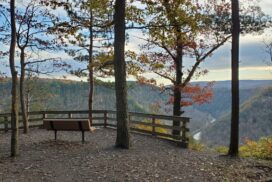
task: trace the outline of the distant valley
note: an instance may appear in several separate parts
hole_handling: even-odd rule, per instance
[[[202,142],[208,145],[228,145],[230,120],[231,98],[230,81],[220,81],[215,83],[213,88],[214,96],[210,102],[202,105],[196,105],[185,108],[185,115],[191,118],[189,127],[192,135],[201,132],[199,136]],[[240,82],[240,103],[241,107],[240,122],[240,127],[241,139],[247,137],[254,139],[267,135],[272,135],[272,81],[268,80],[254,81],[246,80]],[[65,80],[40,79],[33,82],[28,82],[30,100],[30,111],[45,110],[87,110],[88,106],[88,84],[85,82],[80,82]],[[172,115],[172,106],[166,104],[168,100],[168,95],[156,87],[147,85],[141,85],[135,82],[128,82],[128,94],[129,110],[137,112],[152,113]],[[113,83],[108,83],[97,81],[95,85],[94,102],[94,109],[102,109],[115,110],[115,95]],[[0,83],[0,113],[9,112],[10,96],[10,90],[11,84],[9,78]],[[205,84],[205,82],[194,82],[194,84]]]

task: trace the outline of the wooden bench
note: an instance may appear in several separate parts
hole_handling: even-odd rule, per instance
[[[43,119],[43,124],[45,129],[49,130],[53,130],[55,133],[55,140],[57,140],[57,131],[81,131],[82,133],[82,143],[86,142],[85,141],[85,137],[84,132],[87,131],[93,131],[94,129],[94,128],[90,126],[90,120],[88,119],[79,119],[75,118],[63,119],[62,118],[56,119],[51,119],[47,118],[49,119]]]

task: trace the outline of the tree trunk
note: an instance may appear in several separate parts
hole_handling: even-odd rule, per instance
[[[236,156],[238,155],[239,143],[239,34],[240,30],[239,11],[239,4],[238,0],[232,0],[232,53],[231,57],[232,79],[232,105],[231,124],[231,128],[230,145],[228,154],[231,156]]]
[[[29,113],[30,111],[30,98],[29,93],[27,90],[26,97],[26,105],[25,103],[26,107],[26,112]],[[27,119],[28,119],[28,118],[27,117]]]
[[[89,63],[88,67],[89,71],[89,103],[88,101],[89,109],[89,118],[91,123],[89,124],[92,124],[92,119],[93,103],[94,86],[93,69],[92,65],[93,59],[93,24],[93,17],[92,10],[90,10],[91,14],[90,21],[90,25],[89,29],[90,37],[89,54]]]
[[[94,86],[94,82],[93,73],[93,69],[91,66],[89,69],[89,99],[88,103],[89,107],[89,118],[91,123],[89,124],[92,124],[92,116],[93,106],[93,102]]]
[[[181,92],[180,88],[182,81],[182,60],[183,56],[182,51],[182,46],[178,46],[177,52],[177,56],[175,61],[176,67],[176,78],[174,86],[174,96],[173,111],[173,115],[176,116],[180,116],[182,113],[181,108],[182,110],[181,103]],[[177,126],[178,127],[180,126],[180,122],[174,120],[173,122],[173,126]],[[172,134],[175,135],[180,135],[180,131],[178,130],[173,130]]]
[[[114,26],[114,31],[115,35],[114,40],[114,65],[115,81],[116,99],[117,121],[117,130],[116,147],[124,148],[129,149],[130,145],[129,123],[128,118],[127,94],[126,75],[126,67],[124,54],[125,52],[125,8],[126,0],[116,0],[115,8],[114,21],[115,25]]]
[[[25,71],[25,60],[24,49],[25,48],[21,49],[20,60],[21,67],[20,84],[20,99],[21,109],[23,121],[24,133],[27,134],[29,129],[28,116],[28,112],[27,114],[26,108],[24,92],[24,87]]]
[[[11,137],[11,157],[14,157],[18,155],[18,119],[17,100],[17,72],[15,66],[15,60],[14,62],[15,56],[16,34],[15,14],[15,0],[10,0],[10,15],[11,33],[11,37],[10,50],[9,57],[10,69],[12,77],[12,88],[11,92],[12,96],[11,111],[11,128],[12,132]]]
[[[181,29],[179,26],[175,26],[173,27],[175,31],[176,33],[177,31],[176,44],[177,48],[176,49],[176,57],[174,61],[175,62],[176,70],[175,69],[176,78],[175,80],[173,93],[174,97],[173,110],[173,115],[175,116],[179,116],[183,113],[181,103],[181,88],[183,72],[182,74],[183,54],[183,49],[181,33]],[[178,24],[175,18],[172,14],[171,3],[169,0],[164,0],[163,3],[166,9],[167,15],[172,25],[178,25]],[[173,126],[179,127],[181,122],[173,120]],[[173,128],[172,133],[174,135],[180,135],[180,131],[178,130],[174,130]]]

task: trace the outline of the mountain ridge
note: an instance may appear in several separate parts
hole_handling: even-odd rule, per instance
[[[247,138],[251,139],[256,140],[264,136],[268,136],[272,135],[272,110],[271,112],[272,104],[272,86],[261,90],[249,99],[244,102],[240,107],[240,117],[239,121],[240,133],[240,144]],[[210,125],[202,131],[201,140],[205,143],[209,145],[228,145],[230,133],[230,123],[231,113],[226,114],[228,115],[223,116],[216,122]]]
[[[70,80],[39,79],[34,82],[34,84],[32,96],[37,99],[31,101],[31,107],[30,111],[47,110],[88,110],[88,83],[86,82]],[[191,132],[194,133],[202,130],[213,123],[211,121],[218,121],[222,118],[230,113],[231,103],[231,92],[230,88],[223,86],[230,84],[230,81],[216,82],[213,89],[214,97],[210,102],[202,105],[195,105],[184,108],[185,112],[184,116],[190,117],[191,119],[189,126]],[[133,81],[128,81],[128,103],[130,111],[159,114],[172,115],[172,105],[167,104],[169,97],[166,93],[162,93],[160,88],[150,85],[143,85]],[[115,110],[115,103],[114,82],[104,82],[96,80],[95,84],[94,99],[94,109],[109,110]],[[256,92],[260,91],[272,85],[272,80],[256,80],[252,81],[241,81],[240,94],[240,101],[241,105],[248,100],[252,99]],[[4,82],[0,82],[0,113],[9,112],[11,80],[6,78]],[[195,84],[206,84],[204,82],[194,83]]]

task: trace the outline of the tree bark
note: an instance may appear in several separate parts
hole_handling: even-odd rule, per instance
[[[89,63],[88,67],[89,71],[89,103],[88,101],[89,109],[89,118],[91,123],[89,124],[92,124],[92,119],[93,103],[94,86],[94,84],[93,69],[92,65],[93,61],[93,24],[93,17],[92,10],[90,10],[91,15],[90,20],[90,25],[89,29],[90,37],[89,54]]]
[[[15,60],[14,62],[15,56],[16,36],[16,32],[15,13],[15,0],[10,0],[10,15],[11,33],[11,37],[10,50],[9,57],[10,69],[12,77],[12,87],[11,92],[12,96],[11,109],[11,128],[12,132],[11,137],[11,157],[13,157],[17,156],[19,152],[18,145],[18,119],[17,100],[17,72],[15,66]]]
[[[30,111],[30,95],[29,97],[30,93],[28,91],[26,94],[26,105],[25,103],[26,108],[26,112],[29,113]]]
[[[117,130],[116,147],[124,148],[129,150],[130,144],[129,124],[128,117],[127,95],[126,74],[126,67],[124,54],[125,52],[125,8],[126,0],[116,0],[115,6],[114,23],[115,23],[114,28],[115,37],[114,38],[114,67],[115,81],[116,99],[117,121]]]
[[[180,44],[177,49],[177,56],[175,61],[176,69],[176,78],[174,86],[174,96],[173,111],[173,115],[176,116],[180,116],[182,113],[181,108],[182,110],[181,103],[181,92],[180,88],[182,83],[182,64],[183,52],[182,47]],[[174,120],[173,122],[173,126],[177,126],[178,127],[180,126],[180,122]],[[173,130],[172,134],[175,135],[180,135],[180,131],[178,130]]]
[[[21,69],[20,82],[20,99],[21,109],[23,121],[24,133],[27,134],[29,130],[28,114],[26,108],[25,98],[24,93],[24,87],[25,71],[25,54],[24,49],[25,48],[21,49],[20,58]]]
[[[93,73],[93,69],[91,66],[89,69],[89,99],[88,103],[89,107],[89,114],[90,124],[92,124],[92,119],[93,103],[94,87],[94,82]]]
[[[239,1],[237,0],[232,0],[232,47],[231,58],[232,80],[232,105],[231,124],[231,128],[230,143],[229,150],[228,154],[231,156],[236,156],[238,155],[239,145],[239,34],[240,30],[239,9]]]

